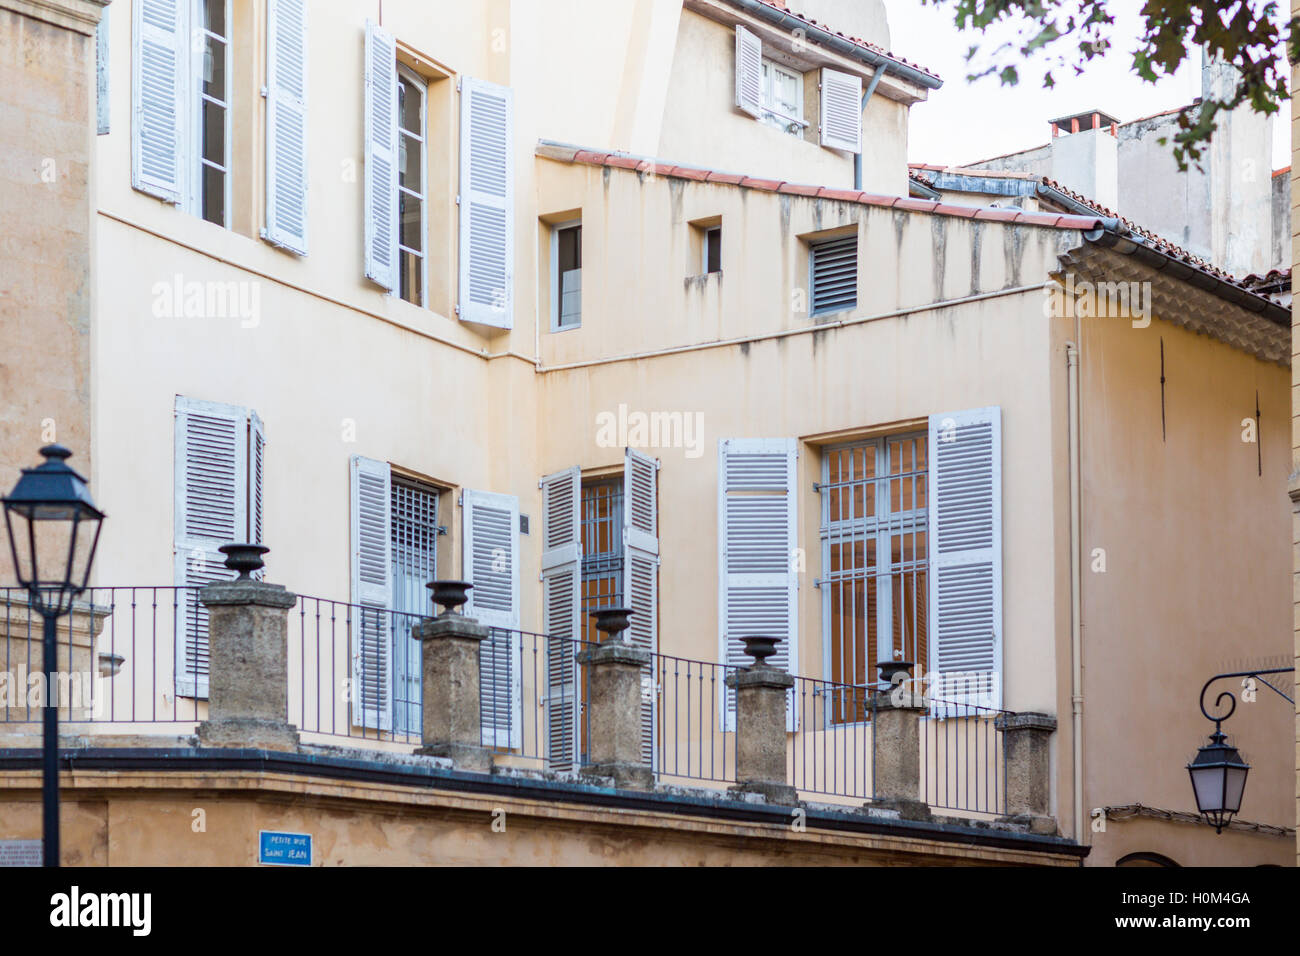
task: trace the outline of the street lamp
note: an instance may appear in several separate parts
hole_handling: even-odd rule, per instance
[[[53,443],[40,450],[46,461],[35,468],[25,468],[12,492],[2,500],[14,568],[20,585],[28,591],[30,607],[43,617],[43,663],[45,682],[43,717],[43,864],[48,867],[59,866],[59,833],[57,764],[58,722],[55,679],[58,618],[70,611],[74,599],[86,588],[104,515],[95,506],[84,478],[65,463],[72,453],[64,447]]]
[[[1219,834],[1240,808],[1249,767],[1236,748],[1229,745],[1216,722],[1216,729],[1209,739],[1209,743],[1199,748],[1197,755],[1187,767],[1191,780],[1199,811]]]

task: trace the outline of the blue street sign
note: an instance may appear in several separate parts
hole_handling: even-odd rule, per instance
[[[258,862],[262,864],[290,866],[310,866],[312,861],[312,836],[307,834],[265,831],[260,831]]]

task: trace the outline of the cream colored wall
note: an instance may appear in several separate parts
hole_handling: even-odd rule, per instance
[[[1213,728],[1198,711],[1202,684],[1215,673],[1286,665],[1290,634],[1286,477],[1290,467],[1287,370],[1160,320],[1158,314],[1148,329],[1133,328],[1128,318],[1085,318],[1080,321],[1082,508],[1082,631],[1085,810],[1141,803],[1149,807],[1196,812],[1185,765]],[[1183,864],[1290,863],[1295,847],[1287,838],[1215,834],[1209,826],[1146,820],[1109,823],[1105,832],[1092,832],[1089,865],[1110,863],[1130,852],[1158,852]],[[1252,766],[1240,819],[1277,826],[1291,826],[1289,704],[1261,686],[1255,703],[1242,702],[1225,728]],[[1243,442],[1243,419],[1254,419],[1257,390],[1261,411],[1259,444]],[[1164,347],[1166,438],[1161,435],[1161,341]],[[1058,700],[1062,715],[1070,713],[1067,682]],[[1234,690],[1241,697],[1240,681],[1225,681],[1213,691]]]
[[[1292,529],[1293,554],[1291,567],[1293,572],[1293,593],[1295,597],[1294,636],[1295,666],[1300,672],[1300,515],[1296,511],[1295,497],[1300,489],[1295,479],[1300,461],[1300,397],[1295,386],[1300,385],[1300,364],[1295,359],[1300,353],[1300,340],[1295,333],[1295,321],[1293,316],[1291,435],[1292,455],[1292,476],[1288,482],[1293,504]],[[1300,243],[1296,239],[1300,226],[1300,125],[1300,106],[1294,98],[1291,102],[1291,140],[1292,144],[1291,185],[1291,246],[1289,260],[1294,264],[1300,264]],[[1296,796],[1297,848],[1296,863],[1300,866],[1300,698],[1298,698],[1295,731],[1296,753]],[[1292,89],[1300,80],[1300,65],[1292,65],[1291,74]],[[1300,15],[1300,0],[1292,0],[1291,9],[1293,16]],[[1293,271],[1293,290],[1296,276]]]

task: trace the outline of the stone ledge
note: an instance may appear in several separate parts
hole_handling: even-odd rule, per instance
[[[1053,732],[1059,727],[1055,716],[1034,712],[1012,714],[1000,714],[995,719],[995,728],[999,730],[1034,730],[1048,732]]]
[[[216,583],[205,586],[199,593],[199,599],[206,606],[258,606],[272,608],[289,609],[295,607],[297,596],[280,585],[250,580],[242,581]]]
[[[103,10],[110,0],[0,0],[0,10],[6,10],[28,18],[41,21],[88,36],[93,34],[103,14]]]

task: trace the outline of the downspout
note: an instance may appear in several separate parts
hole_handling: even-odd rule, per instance
[[[1082,547],[1081,536],[1079,363],[1078,346],[1072,342],[1066,342],[1069,433],[1070,556],[1071,592],[1071,690],[1073,755],[1072,770],[1075,841],[1083,845],[1084,835],[1082,716],[1083,705],[1081,651],[1081,579]]]
[[[860,112],[864,113],[868,102],[874,93],[879,82],[887,71],[887,65],[882,62],[876,69],[862,97]],[[854,154],[854,190],[862,190],[862,157],[861,144],[858,152]]]

